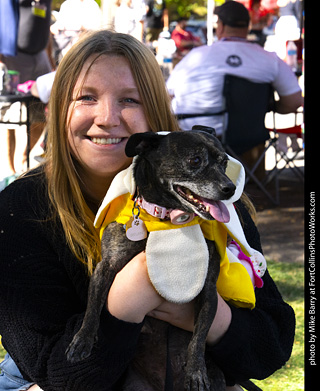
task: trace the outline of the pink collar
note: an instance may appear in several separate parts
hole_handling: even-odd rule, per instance
[[[172,224],[179,225],[188,223],[194,219],[194,213],[187,212],[176,209],[168,209],[164,207],[160,206],[156,204],[147,202],[143,197],[137,197],[136,201],[139,206],[152,216],[161,219],[168,220],[170,219]]]

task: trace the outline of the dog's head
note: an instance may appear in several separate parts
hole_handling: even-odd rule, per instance
[[[193,212],[205,219],[210,220],[214,219],[224,222],[228,221],[229,215],[225,205],[220,201],[229,199],[235,193],[235,186],[225,173],[228,161],[228,157],[219,141],[215,136],[214,128],[194,127],[192,131],[178,132],[173,132],[166,135],[161,135],[152,132],[135,134],[130,137],[126,146],[126,153],[129,157],[138,156],[135,161],[134,170],[135,181],[140,194],[148,201],[168,208],[184,210],[188,212]]]

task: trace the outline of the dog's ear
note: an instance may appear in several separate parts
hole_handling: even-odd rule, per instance
[[[128,141],[125,148],[125,152],[128,157],[133,157],[137,155],[140,155],[145,152],[152,149],[157,148],[164,135],[160,135],[154,132],[148,132],[144,133],[136,133],[131,136]]]
[[[210,134],[214,136],[216,136],[216,132],[214,128],[200,125],[196,125],[192,127],[192,131],[193,130],[203,131]]]

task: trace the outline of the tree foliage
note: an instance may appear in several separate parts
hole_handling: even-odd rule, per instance
[[[65,1],[63,0],[52,0],[52,10],[54,10],[59,11],[61,4]],[[94,0],[99,4],[97,5],[101,6],[101,0]]]
[[[189,1],[191,0],[166,0],[167,6],[171,15],[171,19],[176,18],[180,16],[189,17],[193,16],[196,18],[202,18],[206,15],[207,9],[207,1],[205,0]]]
[[[207,0],[196,0],[195,2],[191,0],[166,0],[166,3],[169,10],[170,16],[170,20],[176,19],[180,16],[184,16],[189,17],[192,15],[196,17],[202,17],[206,15]],[[63,0],[52,0],[52,10],[59,10]],[[94,0],[101,6],[102,0]]]
[[[202,19],[206,16],[207,10],[207,0],[195,0],[197,1],[189,0],[166,0],[166,4],[169,11],[170,17],[170,21],[175,20],[182,16],[190,18],[191,16],[198,19],[198,18]],[[64,0],[52,0],[52,10],[59,10],[61,5]],[[94,0],[101,6],[102,0]],[[103,0],[105,1],[113,1],[111,0]]]

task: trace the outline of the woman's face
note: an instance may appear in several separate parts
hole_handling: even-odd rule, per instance
[[[87,183],[86,178],[90,178],[90,182],[105,179],[111,179],[120,171],[128,166],[132,162],[125,154],[125,148],[128,138],[135,133],[142,133],[149,130],[139,94],[128,62],[124,57],[103,55],[94,62],[84,80],[84,77],[92,59],[88,59],[83,68],[78,79],[73,92],[73,100],[69,106],[68,119],[68,140],[70,144],[72,153],[80,165],[80,176]]]

